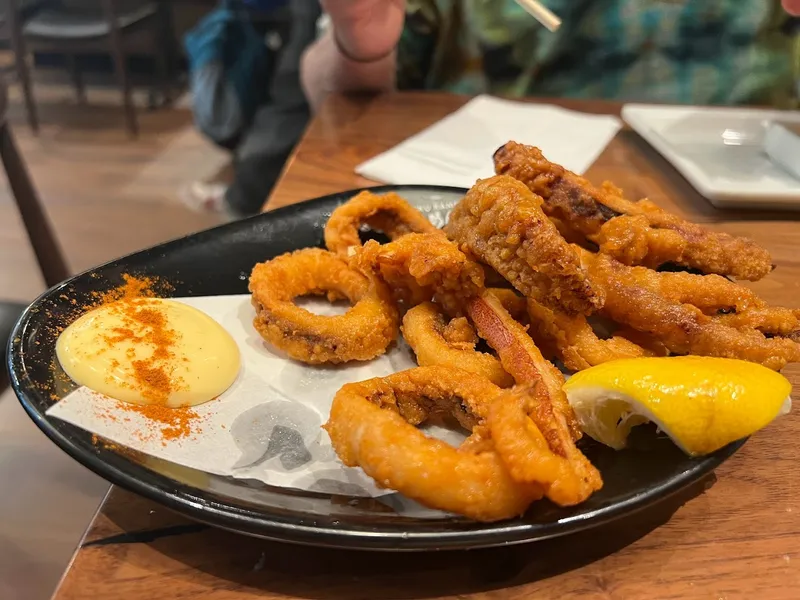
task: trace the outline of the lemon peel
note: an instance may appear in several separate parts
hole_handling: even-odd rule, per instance
[[[652,421],[689,455],[707,454],[758,431],[791,408],[791,384],[784,376],[758,364],[735,359],[708,357],[685,356],[623,359],[604,363],[574,374],[564,385],[564,390],[585,433],[599,442],[616,449],[624,448],[630,431],[634,426]]]

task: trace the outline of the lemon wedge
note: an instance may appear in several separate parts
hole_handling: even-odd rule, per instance
[[[784,376],[758,364],[732,359],[687,356],[673,357],[621,359],[604,363],[572,375],[563,388],[585,433],[599,442],[616,449],[622,449],[633,426],[652,421],[689,455],[707,454],[757,431],[791,409],[791,384]]]

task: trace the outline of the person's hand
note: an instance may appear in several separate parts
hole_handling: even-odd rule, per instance
[[[344,54],[350,58],[362,62],[369,62],[387,56],[396,46],[402,32],[405,16],[405,0],[321,0],[322,8],[330,17],[337,43]]]
[[[800,16],[800,0],[782,0],[783,8],[790,14],[796,16]]]

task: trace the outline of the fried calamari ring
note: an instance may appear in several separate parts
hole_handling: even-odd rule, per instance
[[[543,386],[535,384],[531,386],[522,386],[507,390],[497,396],[491,407],[488,422],[495,449],[508,468],[513,479],[522,483],[535,483],[544,486],[546,496],[552,501],[562,506],[578,504],[602,487],[602,479],[599,472],[578,449],[569,435],[562,416],[554,409],[548,400]]]
[[[478,338],[465,318],[459,317],[447,323],[444,316],[435,304],[426,301],[409,310],[403,318],[402,333],[405,340],[414,351],[420,366],[438,365],[451,366],[481,375],[501,387],[510,387],[515,380],[502,368],[499,360],[489,354],[474,350]]]
[[[459,449],[427,436],[412,425],[421,423],[435,409],[442,412],[451,412],[468,424],[480,422],[488,412],[491,402],[500,390],[482,377],[465,371],[443,367],[421,367],[389,376],[343,386],[335,396],[328,423],[324,426],[330,437],[334,450],[345,465],[360,467],[382,487],[396,490],[428,507],[460,514],[479,521],[496,521],[521,515],[533,501],[542,497],[541,487],[534,484],[521,484],[514,481],[488,439],[470,437]]]
[[[544,358],[523,326],[513,319],[497,297],[483,286],[483,271],[479,264],[458,249],[455,244],[440,236],[427,234],[409,234],[384,246],[370,240],[350,261],[360,270],[371,271],[395,285],[405,279],[434,296],[446,314],[457,317],[466,312],[480,335],[497,353],[503,368],[520,384],[544,381],[549,398],[565,418],[571,434],[577,439],[582,435],[579,425],[562,389],[564,379],[558,369]]]
[[[325,227],[324,234],[326,248],[344,258],[349,256],[352,248],[358,248],[362,245],[359,235],[359,227],[364,223],[374,230],[380,230],[393,240],[409,233],[431,233],[439,231],[422,213],[394,192],[378,195],[368,191],[363,191],[334,210]]]
[[[383,282],[351,269],[345,261],[322,249],[309,248],[285,254],[255,266],[250,276],[249,287],[256,312],[254,327],[264,339],[285,352],[292,358],[310,364],[347,362],[353,360],[369,360],[383,353],[398,334],[398,315],[389,290]],[[298,296],[324,294],[331,299],[347,298],[353,305],[345,314],[334,316],[317,315],[295,305],[293,301]]]

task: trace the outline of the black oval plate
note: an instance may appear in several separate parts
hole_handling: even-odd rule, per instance
[[[559,508],[545,501],[535,503],[523,518],[485,525],[460,518],[423,518],[418,514],[394,511],[391,500],[360,499],[302,492],[208,474],[147,456],[110,450],[94,443],[88,432],[44,414],[48,407],[73,388],[58,371],[54,350],[58,325],[70,322],[81,312],[69,299],[76,299],[79,307],[93,293],[120,285],[124,273],[158,276],[174,284],[174,296],[226,295],[247,293],[247,275],[255,263],[298,248],[322,245],[323,226],[334,208],[354,195],[358,190],[327,196],[194,234],[111,262],[81,274],[44,293],[24,312],[10,340],[9,365],[12,385],[26,411],[42,431],[72,457],[106,479],[197,520],[253,536],[330,547],[393,550],[420,550],[482,547],[539,540],[585,529],[650,505],[702,478],[735,452],[744,442],[734,443],[712,455],[697,459],[688,458],[665,437],[650,429],[638,428],[630,449],[616,452],[588,440],[582,443],[584,451],[602,473],[605,487],[584,503],[572,508]],[[434,223],[441,226],[450,208],[463,196],[465,189],[429,186],[384,186],[373,191],[396,191],[428,213]]]

